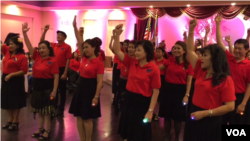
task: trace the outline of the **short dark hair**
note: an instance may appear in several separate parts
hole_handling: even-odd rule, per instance
[[[202,55],[204,51],[203,48],[199,48],[195,50],[199,52],[200,52]]]
[[[165,49],[162,47],[157,47],[156,50],[158,50],[162,51],[164,55],[162,56],[166,59],[168,59]]]
[[[21,54],[25,54],[25,52],[23,48],[23,43],[20,37],[19,36],[15,36],[11,38],[10,39],[9,41],[14,43],[14,44],[18,46],[18,49],[16,50],[16,54],[21,53]],[[11,51],[10,53],[12,53]]]
[[[95,39],[89,39],[85,40],[85,41],[82,46],[84,46],[85,43],[89,44],[91,47],[95,47],[95,48],[94,52],[96,57],[100,56],[99,55],[100,49],[100,43]],[[84,55],[85,57],[85,54]]]
[[[188,55],[186,55],[187,53],[187,46],[185,42],[181,41],[178,41],[174,44],[180,45],[185,52],[183,55],[184,65],[185,69],[187,69],[189,64],[189,62],[186,56]],[[180,62],[178,58],[177,58],[176,58],[178,65]]]
[[[237,44],[243,44],[245,49],[245,50],[249,49],[249,44],[247,40],[245,39],[239,39],[234,42],[234,46]]]
[[[38,46],[39,45],[40,47],[41,44],[45,44],[49,50],[49,55],[50,57],[54,57],[55,55],[54,56],[54,51],[49,41],[44,40],[44,41],[39,42]]]
[[[147,40],[140,40],[142,41],[138,41],[135,47],[136,48],[140,45],[141,45],[146,53],[147,62],[151,62],[149,61],[153,60],[154,56],[154,48],[151,42]]]
[[[123,41],[125,42],[124,43],[130,44],[128,43],[131,42],[127,39]]]
[[[204,49],[203,55],[207,50],[209,51],[211,55],[211,59],[212,65],[214,72],[212,79],[212,86],[214,87],[220,83],[220,82],[224,81],[227,76],[230,75],[230,71],[228,61],[225,52],[222,48],[217,45],[219,44],[213,44],[209,45],[202,49]]]

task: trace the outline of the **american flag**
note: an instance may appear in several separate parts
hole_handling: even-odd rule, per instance
[[[145,30],[144,39],[146,40],[150,40],[151,32],[151,17],[149,17],[147,23],[146,29]]]

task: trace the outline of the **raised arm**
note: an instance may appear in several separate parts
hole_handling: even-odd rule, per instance
[[[183,40],[187,45],[187,35],[186,31],[184,31],[183,36]]]
[[[27,32],[28,32],[30,28],[28,28],[28,24],[26,21],[23,25],[22,23],[22,30],[24,38],[25,43],[30,53],[30,55],[33,55],[34,51],[34,49],[28,37]]]
[[[83,39],[80,34],[80,33],[77,28],[76,17],[75,15],[73,22],[73,24],[75,36],[79,45],[78,44],[78,49],[80,53],[81,56],[83,56],[83,49],[81,48],[83,43]]]
[[[226,50],[226,48],[223,42],[221,32],[221,26],[222,16],[221,15],[217,15],[215,18],[216,24],[216,35],[217,43],[225,52]]]
[[[113,44],[114,37],[112,35],[111,38],[109,45],[109,49],[114,53]]]
[[[198,22],[197,19],[194,19],[190,21],[189,26],[189,30],[187,42],[187,53],[190,60],[191,64],[193,68],[194,70],[196,65],[196,64],[198,60],[198,57],[196,53],[195,54],[194,38],[194,30]]]
[[[207,25],[205,29],[206,31],[204,39],[204,47],[207,46],[207,38],[210,31],[210,25]]]
[[[120,36],[123,30],[122,29],[123,25],[121,24],[120,24],[116,26],[116,29],[115,27],[113,34],[114,32],[113,38],[114,36],[114,43],[113,47],[115,55],[117,55],[117,56],[122,62],[124,59],[125,54],[121,51],[120,46]]]
[[[46,25],[44,29],[44,33],[43,31],[42,35],[40,39],[40,43],[41,42],[45,40],[45,36],[48,30],[50,25]]]
[[[250,41],[250,27],[247,31],[247,37],[246,39],[249,43]]]
[[[231,40],[231,37],[230,36],[226,36],[225,39],[228,44],[229,48],[229,52],[232,54],[233,54],[233,50],[234,50]]]

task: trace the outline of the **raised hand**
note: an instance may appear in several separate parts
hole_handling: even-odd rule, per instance
[[[112,36],[120,36],[123,31],[122,29],[123,25],[124,24],[121,24],[117,25],[113,31],[113,33],[114,35]]]
[[[80,27],[79,30],[79,32],[82,36],[84,33],[84,27]]]
[[[205,27],[206,33],[207,35],[210,31],[210,25],[208,25]]]
[[[44,32],[45,30],[45,32],[49,30],[50,25],[45,25]]]
[[[77,27],[77,26],[76,23],[77,25],[76,21],[76,17],[75,15],[73,22],[73,27]]]
[[[189,28],[192,29],[194,29],[198,23],[197,19],[196,18],[192,20],[190,20],[189,24]]]
[[[188,32],[184,31],[183,36],[186,37],[187,37],[187,33]]]
[[[223,19],[221,15],[218,14],[215,18],[216,23],[219,24],[221,23],[222,19]]]
[[[23,33],[27,33],[28,32],[30,28],[28,28],[28,23],[26,22],[22,24],[22,31]]]
[[[226,36],[225,39],[228,43],[231,42],[231,37],[230,36]]]

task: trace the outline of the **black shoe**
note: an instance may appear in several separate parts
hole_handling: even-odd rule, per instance
[[[12,122],[7,122],[3,127],[2,125],[2,129],[8,129],[9,127],[10,125],[11,127]]]
[[[35,133],[33,133],[32,137],[35,138],[36,137],[40,137],[40,135],[44,133],[45,129],[43,128],[39,128],[37,132]]]
[[[46,137],[43,135],[39,137],[39,140],[48,140],[51,132],[49,130],[45,130],[44,134],[45,132],[48,133],[48,136]]]
[[[8,130],[13,130],[11,131],[16,130],[17,130],[19,125],[19,123],[13,123],[9,126]]]

